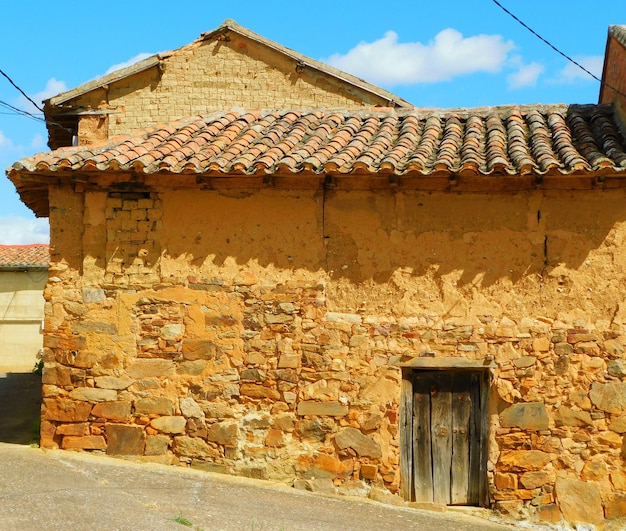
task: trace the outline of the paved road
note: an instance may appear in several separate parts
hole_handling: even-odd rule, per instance
[[[452,511],[437,513],[339,497],[314,494],[258,481],[153,464],[140,464],[90,454],[42,450],[22,445],[0,443],[0,529],[38,530],[179,530],[190,529],[210,531],[225,530],[249,531],[296,530],[381,530],[510,531],[514,528]]]

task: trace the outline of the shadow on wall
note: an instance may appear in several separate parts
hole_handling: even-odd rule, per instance
[[[40,375],[32,373],[0,373],[0,442],[18,444],[39,444],[39,427],[42,398],[42,383]]]
[[[264,267],[271,265],[279,269],[325,270],[335,278],[344,278],[356,284],[372,280],[381,284],[389,281],[398,269],[408,271],[411,276],[429,276],[441,278],[451,273],[458,275],[457,286],[469,285],[479,280],[483,288],[505,279],[514,282],[533,274],[546,275],[561,267],[576,271],[591,258],[619,252],[621,233],[615,229],[626,220],[626,195],[622,190],[603,191],[466,194],[380,191],[374,192],[342,191],[290,194],[273,191],[233,194],[186,192],[162,194],[164,213],[163,249],[170,258],[191,257],[192,265],[210,264],[219,268],[230,257],[241,265],[253,261]]]

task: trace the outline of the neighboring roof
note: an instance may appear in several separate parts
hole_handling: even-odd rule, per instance
[[[626,25],[610,25],[609,28],[609,35],[615,38],[622,46],[626,47]]]
[[[45,244],[32,244],[30,245],[0,245],[0,269],[9,268],[48,268],[50,259],[49,245]]]
[[[123,172],[127,175],[191,174],[217,177],[283,175],[299,176],[350,175],[368,178],[377,176],[424,177],[486,176],[503,178],[552,175],[609,175],[626,177],[626,142],[612,105],[534,106],[441,110],[302,111],[230,112],[178,122],[139,134],[113,139],[106,144],[64,148],[23,159],[6,171],[25,203],[42,216],[43,209],[36,206],[48,184],[80,172],[83,180],[106,172]],[[297,188],[297,181],[292,181],[290,185]]]
[[[376,95],[388,101],[390,106],[410,107],[412,104],[392,93],[356,77],[329,66],[317,60],[310,58],[263,37],[237,24],[232,20],[227,20],[215,30],[203,33],[199,39],[184,47],[192,45],[197,42],[215,39],[224,34],[232,32],[261,44],[295,60],[303,67],[307,67]],[[117,71],[45,100],[47,104],[54,106],[59,105],[93,90],[120,80],[158,65],[178,50],[175,50],[154,55],[123,69]]]

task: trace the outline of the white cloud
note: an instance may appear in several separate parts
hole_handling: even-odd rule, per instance
[[[390,85],[422,83],[431,83],[449,80],[456,76],[478,72],[487,72],[494,73],[500,71],[506,61],[509,51],[515,47],[512,41],[504,41],[501,35],[479,35],[466,38],[455,29],[449,28],[438,33],[427,45],[419,42],[399,43],[397,34],[389,30],[383,38],[370,43],[362,42],[345,54],[335,54],[324,61],[330,65],[378,84]]]
[[[115,71],[128,67],[155,54],[150,53],[144,53],[146,52],[138,54],[126,61],[121,63],[115,64],[108,68],[104,75],[107,75]]]
[[[7,151],[9,152],[14,149],[14,146],[12,140],[4,135],[4,134],[0,129],[0,151]]]
[[[19,245],[37,243],[49,243],[49,223],[47,218],[30,219],[22,217],[12,216],[0,216],[0,244],[9,245]]]
[[[35,150],[40,150],[46,147],[46,141],[44,138],[41,134],[37,133],[32,139],[30,145],[31,148]]]
[[[571,62],[569,62],[563,69],[558,72],[557,76],[553,81],[557,83],[572,84],[580,80],[585,81],[593,81],[593,78],[587,73]],[[603,68],[604,56],[575,56],[573,59],[596,76],[601,77]]]
[[[545,70],[544,66],[539,63],[533,62],[529,64],[520,63],[517,72],[511,73],[507,77],[508,88],[513,90],[523,88],[536,86],[539,77]]]
[[[42,106],[42,102],[46,99],[68,90],[66,83],[64,81],[60,81],[53,77],[47,80],[45,89],[33,94],[29,94],[29,97],[39,105]],[[17,106],[24,110],[33,114],[41,114],[41,112],[33,106],[33,104],[22,95],[19,96]]]

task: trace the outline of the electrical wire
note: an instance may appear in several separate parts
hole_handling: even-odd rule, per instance
[[[526,29],[560,55],[583,71],[606,87],[611,89],[621,96],[626,97],[626,95],[617,88],[607,83],[569,56],[563,52],[550,42],[534,30],[504,6],[497,0],[492,0],[492,2]]]
[[[73,135],[76,132],[56,122],[47,120],[27,111],[14,106],[0,99],[0,107],[3,107],[13,111],[14,114],[21,115],[42,123],[60,128]],[[14,87],[31,103],[40,111],[45,115],[45,111],[31,98],[0,68],[0,75],[4,76],[10,83]]]
[[[27,100],[35,106],[35,108],[42,112],[44,112],[44,110],[32,99],[6,74],[1,68],[0,70],[0,74],[6,78]]]

